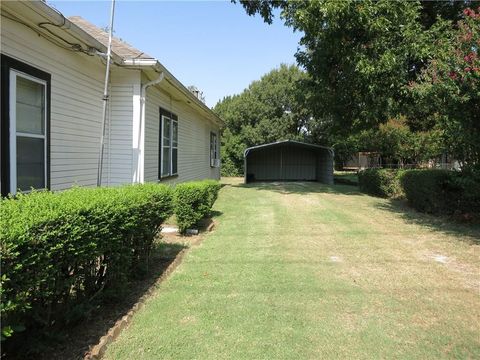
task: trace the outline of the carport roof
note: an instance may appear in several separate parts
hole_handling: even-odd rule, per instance
[[[255,150],[261,148],[269,147],[279,145],[287,144],[291,144],[296,145],[302,147],[314,149],[321,149],[326,150],[332,153],[333,155],[333,150],[332,148],[320,145],[307,143],[302,142],[293,140],[281,140],[283,141],[278,141],[276,142],[259,145],[247,148],[244,152],[244,157],[246,157],[251,150]]]

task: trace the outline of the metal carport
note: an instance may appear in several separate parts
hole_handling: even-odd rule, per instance
[[[249,147],[244,151],[244,165],[245,183],[256,181],[316,181],[329,184],[333,184],[334,151],[328,147],[289,140]]]

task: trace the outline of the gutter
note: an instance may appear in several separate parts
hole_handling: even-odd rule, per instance
[[[128,67],[151,67],[157,72],[165,74],[165,79],[184,95],[192,102],[195,104],[208,115],[208,119],[209,118],[221,128],[225,127],[224,121],[220,118],[207,106],[202,102],[195,96],[177,79],[159,62],[155,59],[124,59],[121,65]]]

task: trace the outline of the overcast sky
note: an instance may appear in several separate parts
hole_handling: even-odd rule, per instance
[[[240,5],[225,1],[116,1],[114,26],[115,35],[141,50],[156,58],[164,65],[186,86],[195,85],[204,92],[207,104],[211,107],[225,96],[241,92],[248,84],[282,63],[291,64],[296,62],[294,56],[301,35],[284,26],[278,16],[272,25],[265,24],[260,17],[249,17]],[[100,27],[109,25],[110,1],[47,1],[66,16],[79,15]]]

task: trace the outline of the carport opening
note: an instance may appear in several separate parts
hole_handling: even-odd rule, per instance
[[[331,148],[294,141],[283,141],[274,143],[261,145],[246,149],[244,154],[245,176],[245,182],[249,183],[257,181],[315,181],[329,184],[333,184],[333,151]]]

